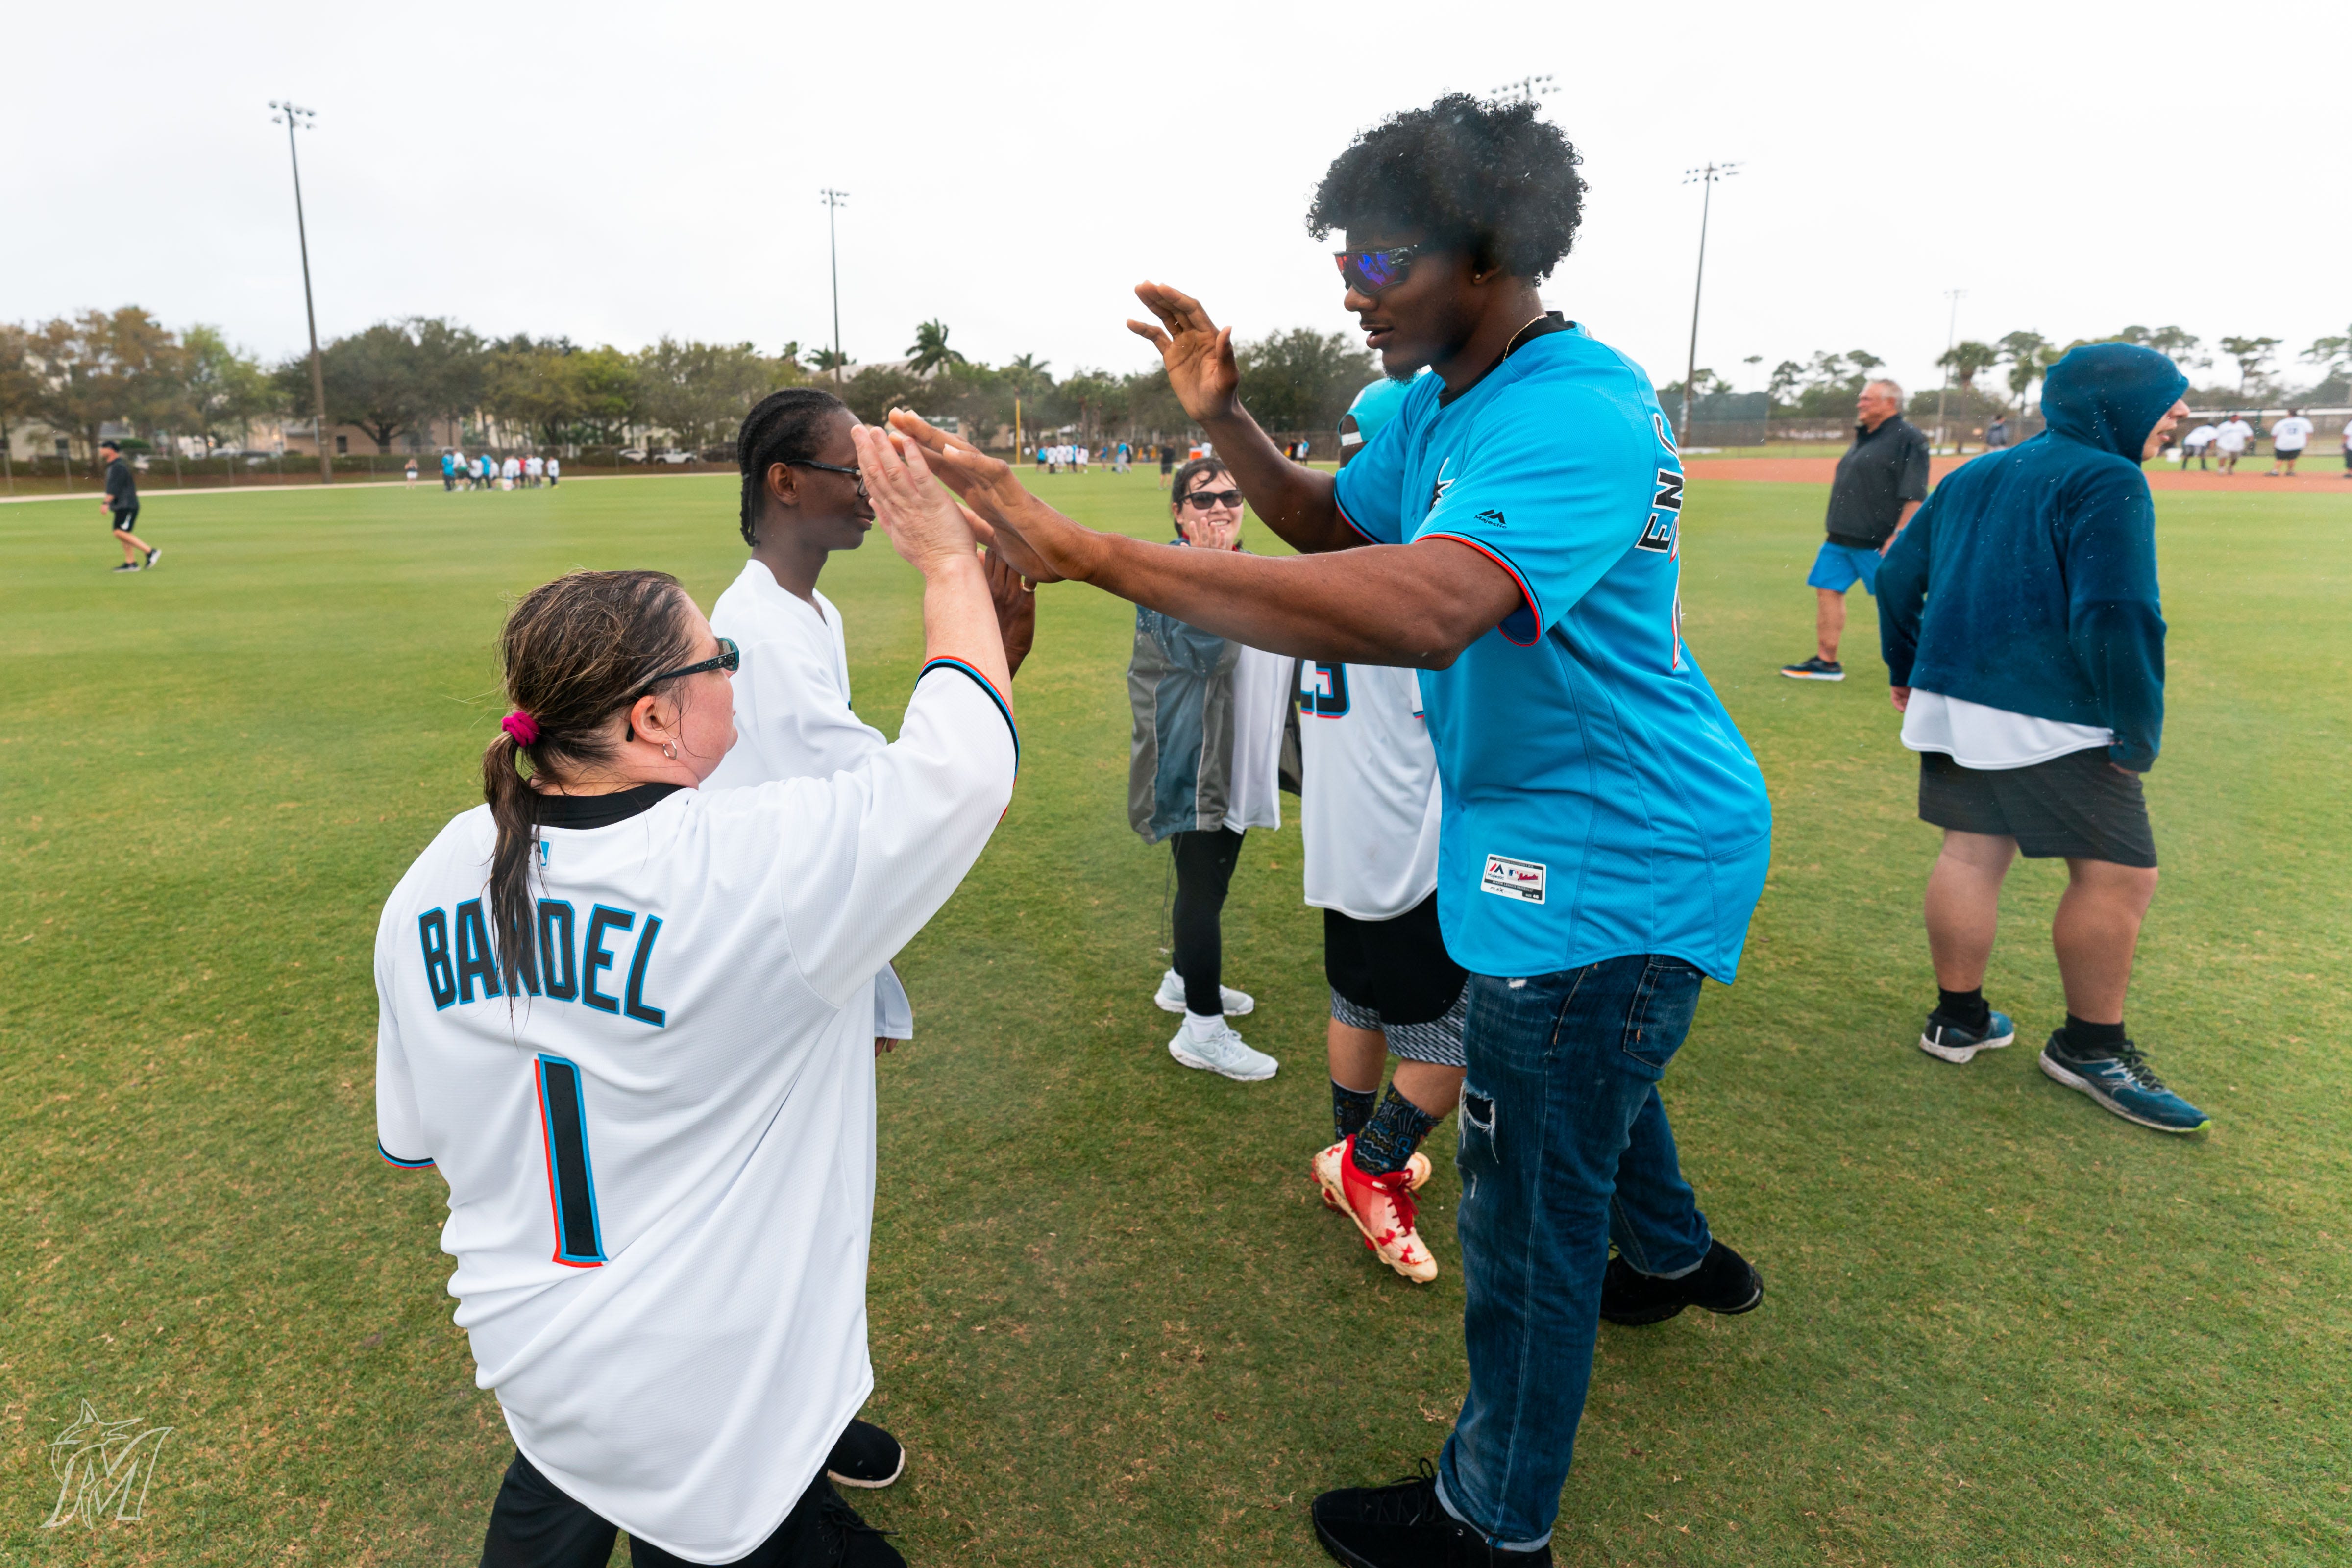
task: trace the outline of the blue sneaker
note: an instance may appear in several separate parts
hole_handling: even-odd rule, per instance
[[[2206,1115],[2160,1082],[2136,1046],[2126,1040],[2114,1055],[2081,1057],[2067,1051],[2063,1029],[2053,1033],[2038,1058],[2042,1071],[2055,1081],[2082,1092],[2122,1119],[2161,1131],[2184,1134],[2206,1131],[2211,1124]]]
[[[1939,1059],[1957,1064],[1966,1064],[1979,1051],[2004,1047],[2014,1042],[2014,1026],[2008,1015],[1991,1010],[1988,1023],[1982,1029],[1972,1029],[1953,1022],[1940,1014],[1931,1014],[1918,1042],[1919,1048]]]

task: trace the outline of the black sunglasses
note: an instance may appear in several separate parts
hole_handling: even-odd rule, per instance
[[[808,459],[784,459],[785,466],[799,466],[853,478],[856,481],[856,491],[862,497],[866,494],[866,485],[859,468],[836,465]]]
[[[1332,253],[1344,280],[1355,290],[1375,296],[1387,289],[1405,281],[1423,247],[1418,243],[1381,248],[1346,250]]]
[[[1183,504],[1195,510],[1205,510],[1220,506],[1237,509],[1243,505],[1244,497],[1237,488],[1216,491],[1194,490],[1182,497]]]
[[[644,684],[639,693],[641,697],[650,693],[656,686],[665,681],[713,670],[722,670],[731,675],[740,668],[740,647],[730,639],[719,637],[717,640],[721,650],[717,657],[664,672],[648,679]]]

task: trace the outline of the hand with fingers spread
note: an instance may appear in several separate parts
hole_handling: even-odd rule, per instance
[[[1231,328],[1218,329],[1196,300],[1174,289],[1147,281],[1135,288],[1138,298],[1157,317],[1158,324],[1129,319],[1128,328],[1160,351],[1173,390],[1188,415],[1205,425],[1230,416],[1238,411],[1238,370],[1231,342]]]

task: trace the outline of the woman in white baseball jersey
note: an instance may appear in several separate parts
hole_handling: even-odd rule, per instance
[[[1008,802],[1017,759],[1004,664],[986,581],[962,514],[921,468],[863,429],[856,448],[897,549],[923,573],[927,655],[897,742],[846,772],[736,790],[701,790],[735,738],[728,673],[739,661],[672,579],[655,573],[576,573],[524,596],[502,638],[512,713],[484,757],[486,805],[454,819],[404,876],[386,907],[377,940],[379,1142],[394,1164],[438,1167],[451,1192],[443,1243],[481,1385],[497,1391],[517,1446],[487,1534],[485,1564],[601,1565],[625,1527],[637,1563],[895,1564],[902,1560],[840,1500],[822,1474],[830,1448],[870,1391],[864,1295],[874,1185],[873,975],[954,891]]]

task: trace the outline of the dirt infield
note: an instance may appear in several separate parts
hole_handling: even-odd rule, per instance
[[[2151,489],[2194,490],[2323,490],[2352,495],[2352,482],[2344,479],[2340,451],[2328,451],[2303,459],[2302,471],[2292,478],[2268,479],[2261,472],[2267,460],[2250,460],[2236,476],[2193,470],[2183,474],[2162,463],[2147,469]],[[1686,473],[1692,478],[1772,482],[1827,484],[1833,479],[1837,458],[1690,458],[1685,461]],[[1972,458],[1935,458],[1932,473],[1937,479]]]

